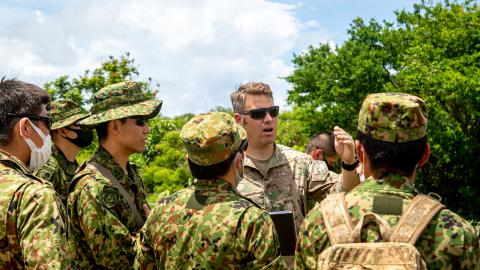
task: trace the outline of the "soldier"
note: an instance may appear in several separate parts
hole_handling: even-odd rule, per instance
[[[99,140],[99,146],[93,157],[85,164],[81,165],[71,184],[68,200],[68,211],[70,219],[69,230],[75,243],[80,269],[128,269],[132,268],[135,255],[132,235],[141,228],[149,212],[142,180],[135,168],[128,160],[131,154],[144,152],[147,136],[151,132],[146,120],[158,115],[163,101],[151,99],[149,94],[142,91],[139,84],[135,82],[122,82],[104,87],[95,94],[92,101],[91,115],[79,122],[80,125],[93,126],[96,130]]]
[[[62,213],[63,209],[61,201],[50,184],[31,175],[32,171],[38,169],[47,161],[50,154],[51,146],[49,131],[51,120],[47,115],[46,106],[50,100],[48,94],[37,86],[16,80],[2,80],[0,82],[0,212],[0,269],[63,269],[70,268],[69,263],[70,256]]]
[[[336,137],[337,151],[344,163],[340,179],[334,178],[328,170],[325,162],[314,162],[310,156],[285,146],[275,143],[279,107],[274,105],[272,91],[268,85],[260,82],[251,82],[242,85],[231,95],[231,99],[236,122],[240,124],[245,128],[249,142],[249,147],[246,152],[245,163],[245,176],[239,184],[237,188],[240,194],[251,199],[268,211],[289,210],[294,213],[297,230],[308,210],[307,205],[307,194],[319,202],[327,193],[345,190],[349,190],[359,182],[358,177],[354,170],[356,166],[353,140],[348,134],[338,127],[334,130]]]
[[[193,176],[197,178],[191,186],[165,198],[160,199],[140,233],[135,264],[135,269],[283,269],[284,265],[279,253],[279,242],[270,216],[259,208],[254,203],[238,194],[235,189],[243,174],[243,152],[247,144],[245,130],[236,124],[232,116],[221,112],[213,112],[193,117],[182,129],[180,135],[188,154],[188,163]]]
[[[68,187],[78,167],[76,156],[81,149],[90,145],[93,139],[93,134],[90,129],[80,128],[76,123],[90,114],[71,100],[66,99],[52,102],[50,106],[49,114],[53,122],[50,133],[53,141],[52,151],[52,155],[46,164],[34,174],[37,176],[52,183],[55,189],[62,199],[62,201],[66,206],[68,193]]]
[[[305,153],[311,156],[315,160],[320,160],[325,162],[329,170],[332,171],[334,170],[333,167],[335,163],[338,158],[338,154],[336,153],[335,146],[335,136],[333,132],[329,131],[321,131],[313,136],[308,143],[306,149]]]
[[[321,252],[332,245],[331,233],[327,235],[326,226],[330,228],[335,209],[343,208],[348,222],[340,222],[336,224],[357,224],[362,219],[360,226],[355,228],[355,232],[361,232],[361,242],[380,242],[384,241],[403,242],[395,240],[400,235],[410,235],[412,227],[424,223],[424,228],[419,227],[414,233],[419,236],[417,241],[413,236],[410,244],[415,246],[429,269],[478,269],[478,240],[471,225],[458,215],[447,209],[440,210],[442,205],[426,196],[418,195],[414,185],[416,170],[427,162],[430,150],[426,135],[427,127],[427,115],[424,101],[414,95],[391,93],[379,93],[367,96],[361,107],[358,120],[358,138],[356,142],[357,152],[362,164],[366,180],[344,196],[345,206],[339,207],[318,205],[307,215],[300,231],[300,236],[295,257],[295,269],[318,269],[317,260]],[[423,209],[429,209],[417,203],[420,197],[440,206],[431,211],[430,219],[422,219]],[[374,223],[364,222],[366,216],[377,216],[377,223],[381,221],[378,226]],[[413,212],[411,227],[404,221]],[[395,228],[391,234],[387,233],[390,227]],[[334,238],[335,243],[342,243],[338,238]],[[336,196],[328,196],[326,202]],[[382,260],[382,255],[375,260]],[[348,237],[350,233],[343,233]]]

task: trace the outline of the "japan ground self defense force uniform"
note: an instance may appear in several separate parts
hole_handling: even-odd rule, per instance
[[[134,166],[127,164],[128,175],[124,173],[111,155],[100,145],[95,154],[85,165],[81,166],[72,183],[68,200],[68,210],[70,221],[69,231],[73,238],[78,256],[77,263],[81,269],[131,269],[134,261],[134,246],[133,241],[134,233],[140,229],[146,217],[142,207],[146,202],[144,187],[140,177]],[[95,94],[93,100],[92,115],[82,120],[79,124],[92,126],[112,120],[133,116],[153,117],[160,111],[161,101],[149,99],[149,95],[141,91],[139,84],[132,82],[123,82],[105,87]],[[119,187],[115,186],[112,177],[122,186],[136,208],[136,215],[129,202],[122,194]]]
[[[172,195],[161,199],[151,213],[140,234],[135,265],[135,269],[285,269],[279,251],[279,241],[270,216],[251,201],[239,195],[234,186],[221,179],[197,179],[191,186]],[[233,117],[227,114],[215,112],[194,117],[182,129],[180,136],[186,147],[189,159],[196,164],[203,166],[219,163],[236,154],[242,138],[246,136],[242,127],[235,124]]]
[[[61,201],[50,184],[31,175],[21,161],[0,150],[0,269],[70,269],[70,253],[63,217],[65,213]]]
[[[37,176],[52,183],[56,191],[61,197],[64,205],[66,205],[68,194],[68,187],[75,174],[75,172],[78,167],[78,163],[68,161],[60,149],[54,145],[52,145],[52,155],[46,164],[34,174]],[[86,117],[89,116],[89,113],[71,100],[67,100],[55,101],[50,104],[49,116],[52,117],[52,131],[69,126]]]
[[[473,227],[460,216],[449,210],[444,208],[440,205],[439,209],[430,221],[427,220],[425,229],[419,231],[419,236],[413,244],[420,254],[428,269],[478,269],[478,242]],[[426,134],[427,121],[424,102],[417,97],[405,94],[383,93],[369,95],[363,103],[359,116],[359,131],[377,140],[395,143],[406,142],[423,138]],[[384,173],[379,179],[372,176],[345,195],[346,210],[354,225],[363,217],[374,214],[387,222],[387,226],[394,232],[400,219],[418,193],[408,178],[394,173]],[[300,230],[300,237],[295,256],[295,269],[318,269],[317,261],[320,254],[332,245],[332,241],[327,234],[324,214],[321,210],[329,212],[319,204],[308,214]],[[361,231],[361,242],[385,242],[379,229],[378,223],[367,223]],[[398,227],[399,233],[407,227]],[[377,259],[388,259],[388,255]],[[324,201],[330,200],[331,196]]]

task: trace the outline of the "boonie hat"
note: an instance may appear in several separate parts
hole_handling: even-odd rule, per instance
[[[51,102],[50,105],[49,116],[51,116],[53,124],[52,125],[51,130],[62,128],[75,123],[80,120],[89,116],[89,112],[81,107],[81,106],[77,104],[72,100],[68,99],[60,100]]]
[[[134,116],[143,116],[149,118],[151,118],[157,115],[161,109],[162,101],[158,100],[152,99],[149,94],[142,91],[139,83],[130,81],[126,81],[107,86],[101,89],[93,96],[92,101],[91,115],[78,123],[81,125],[94,126],[109,121]]]
[[[358,130],[365,135],[378,140],[389,142],[407,142],[417,140],[422,138],[426,135],[427,127],[427,116],[425,102],[420,98],[416,96],[403,93],[377,93],[366,96],[359,113],[358,124]]]
[[[246,137],[246,132],[243,127],[237,124],[232,116],[226,113],[220,112],[212,112],[210,113],[202,114],[194,117],[184,125],[180,133],[180,137],[184,144],[190,160],[197,165],[206,166],[216,164],[226,160],[239,150],[242,142]]]

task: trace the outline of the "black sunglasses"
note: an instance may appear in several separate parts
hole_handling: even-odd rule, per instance
[[[142,127],[149,123],[148,122],[149,118],[141,117],[132,117],[132,119],[135,119],[135,123],[136,125]]]
[[[16,117],[21,118],[26,117],[32,120],[37,121],[43,121],[46,125],[49,131],[50,129],[51,131],[52,122],[52,118],[49,116],[43,116],[27,114],[5,113],[7,117],[18,118]]]
[[[273,107],[265,108],[259,108],[246,111],[242,111],[238,113],[244,115],[250,115],[251,118],[256,120],[263,119],[265,118],[267,111],[271,117],[274,118],[278,116],[279,112],[279,106],[271,106]]]

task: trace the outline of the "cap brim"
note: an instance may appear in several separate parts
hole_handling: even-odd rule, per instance
[[[111,120],[120,119],[133,116],[145,116],[149,118],[155,117],[159,112],[161,108],[162,104],[162,100],[148,100],[139,103],[126,105],[106,110],[102,112],[96,113],[78,122],[79,125],[90,126],[94,126]]]
[[[61,121],[55,122],[52,125],[51,130],[53,130],[65,127],[75,123],[78,121],[87,117],[91,114],[88,113],[79,113],[81,114],[76,114],[65,119]]]

